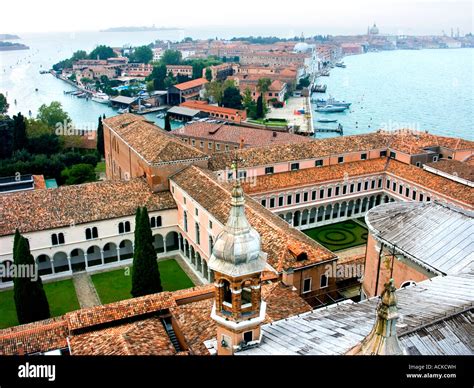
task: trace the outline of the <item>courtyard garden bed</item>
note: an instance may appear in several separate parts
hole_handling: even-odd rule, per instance
[[[349,220],[347,221],[306,230],[302,231],[307,235],[324,246],[332,251],[336,251],[362,245],[366,244],[367,240],[367,229],[353,221]]]

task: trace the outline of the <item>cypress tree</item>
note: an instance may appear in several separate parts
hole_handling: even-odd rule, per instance
[[[165,117],[165,124],[164,129],[169,132],[171,131],[171,126],[170,119],[168,114],[166,114]]]
[[[31,254],[28,240],[22,236],[16,230],[14,244],[14,262],[17,272],[13,279],[14,285],[14,299],[19,323],[23,324],[49,318],[50,314],[49,306],[47,298],[43,288],[42,282],[39,275],[35,281],[32,270],[28,273],[29,277],[20,277],[18,271],[22,268],[36,268],[34,260]]]
[[[103,126],[102,119],[99,115],[98,123],[97,134],[97,150],[100,156],[102,157],[106,156],[105,155],[104,139]]]
[[[161,292],[162,290],[160,275],[155,250],[153,244],[153,238],[146,206],[141,209],[138,207],[135,222],[135,244],[133,260],[132,285],[131,293],[133,297],[137,297],[154,293]]]
[[[263,104],[263,97],[261,93],[257,100],[256,114],[257,118],[262,118],[264,117]]]
[[[14,123],[13,130],[13,151],[24,149],[27,147],[28,139],[27,140],[26,123],[24,117],[20,112],[17,116],[13,116]]]

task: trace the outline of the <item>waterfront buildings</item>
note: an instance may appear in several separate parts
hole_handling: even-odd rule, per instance
[[[206,79],[202,78],[197,78],[197,79],[174,85],[170,86],[168,89],[168,105],[178,105],[186,101],[190,100],[194,100],[198,99],[203,96],[205,84],[209,83]]]
[[[247,114],[245,110],[241,110],[223,107],[220,107],[216,105],[211,105],[204,101],[196,101],[192,100],[190,101],[186,101],[180,104],[180,107],[184,107],[192,109],[197,110],[206,114],[209,118],[232,123],[239,124],[243,122],[247,119]]]

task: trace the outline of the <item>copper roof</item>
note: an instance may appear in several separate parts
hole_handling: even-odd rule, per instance
[[[262,250],[268,254],[267,262],[278,271],[307,266],[337,258],[334,254],[301,232],[291,227],[282,219],[263,207],[250,197],[246,196],[245,201],[246,215],[251,225],[261,235]],[[226,223],[230,209],[231,187],[227,184],[219,183],[212,173],[195,166],[190,166],[169,178],[178,185],[222,224]],[[308,259],[299,261],[295,258],[302,252],[307,252]]]
[[[172,135],[156,126],[154,123],[147,121],[141,116],[130,114],[124,114],[105,119],[103,123],[112,130],[136,152],[146,161],[151,164],[158,163],[162,163],[203,158],[208,157],[204,153],[191,146],[185,144],[177,139]]]
[[[105,181],[52,188],[5,194],[0,196],[0,207],[2,211],[2,217],[0,217],[0,235],[9,235],[14,233],[17,227],[22,233],[51,229],[107,219],[134,215],[138,206],[147,206],[148,211],[171,209],[176,208],[176,203],[169,192],[153,193],[143,178],[136,178],[129,181]]]

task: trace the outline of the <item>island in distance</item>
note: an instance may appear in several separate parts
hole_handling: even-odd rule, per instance
[[[17,35],[11,34],[0,34],[0,40],[14,40],[19,39],[21,38]]]
[[[29,47],[23,44],[17,43],[6,42],[0,41],[0,51],[22,50],[27,50],[30,48]]]
[[[132,26],[114,27],[106,29],[100,30],[100,32],[141,32],[152,31],[173,30],[180,30],[180,28],[174,27],[157,27],[153,26]]]

